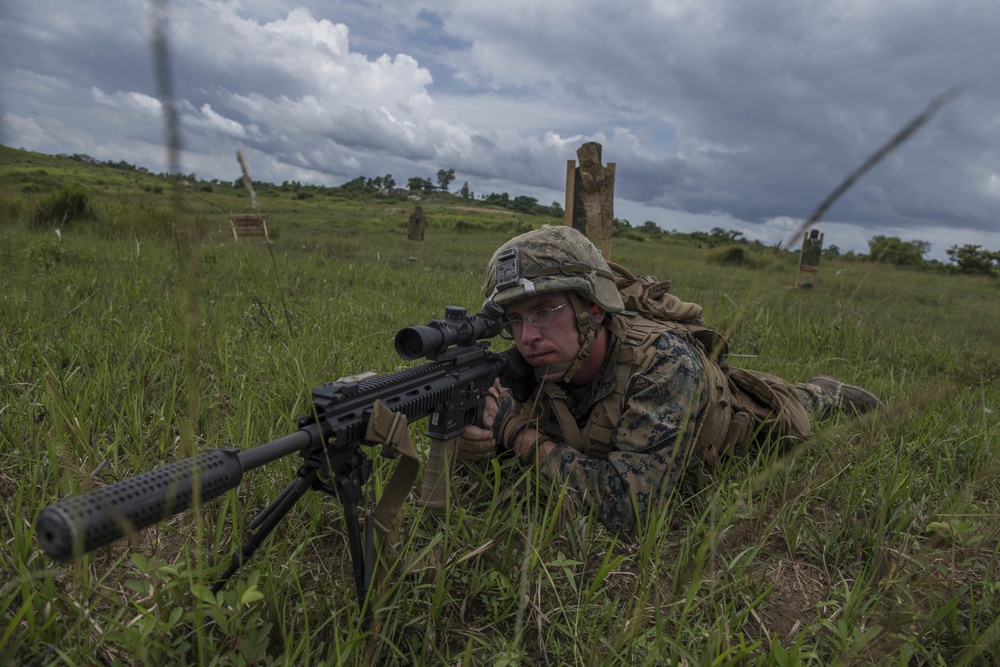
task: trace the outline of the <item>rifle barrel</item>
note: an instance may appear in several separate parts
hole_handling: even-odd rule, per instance
[[[427,433],[443,440],[457,436],[477,411],[481,395],[496,376],[506,373],[514,377],[526,374],[524,362],[510,351],[495,355],[479,345],[454,346],[437,361],[389,375],[357,382],[338,381],[313,389],[313,400],[317,422],[301,424],[300,430],[246,451],[216,448],[105,487],[49,505],[39,515],[35,529],[41,548],[54,560],[65,561],[105,545],[186,510],[196,502],[202,503],[238,486],[245,472],[295,452],[303,452],[312,464],[324,460],[331,465],[330,452],[316,449],[323,441],[331,441],[334,453],[351,454],[349,446],[361,444],[374,400],[383,400],[391,410],[404,414],[409,421],[435,413]],[[482,319],[470,318],[475,325]]]
[[[46,507],[39,515],[36,531],[42,549],[55,560],[64,561],[107,544],[185,510],[191,506],[197,493],[201,503],[239,485],[243,471],[236,449],[213,449],[106,487],[99,488]]]

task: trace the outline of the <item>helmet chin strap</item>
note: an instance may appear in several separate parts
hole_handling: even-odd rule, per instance
[[[592,346],[602,325],[594,321],[592,310],[586,306],[584,301],[574,292],[568,292],[567,295],[575,313],[577,329],[579,333],[581,348],[575,359],[570,362],[562,362],[569,364],[559,381],[569,383],[589,355]],[[559,371],[563,364],[551,365],[544,374],[550,376]]]

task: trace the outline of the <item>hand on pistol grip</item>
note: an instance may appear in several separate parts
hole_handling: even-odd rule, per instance
[[[496,448],[492,427],[498,409],[498,405],[502,400],[498,382],[489,391],[485,398],[482,413],[482,426],[470,424],[465,426],[464,432],[450,441],[431,441],[421,493],[418,504],[431,509],[439,509],[445,507],[447,500],[447,486],[451,476],[454,463],[458,461],[480,461],[489,459]]]

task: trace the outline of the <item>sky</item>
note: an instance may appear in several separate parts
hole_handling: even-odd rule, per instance
[[[616,164],[614,214],[638,226],[649,219],[668,231],[735,230],[764,243],[798,247],[794,231],[845,178],[938,96],[957,87],[958,94],[833,205],[817,225],[827,244],[862,253],[876,234],[930,243],[929,258],[947,261],[946,248],[969,243],[1000,251],[1000,3],[995,0],[509,0],[343,0],[163,0],[173,106],[181,120],[180,172],[233,182],[240,174],[235,151],[243,150],[255,180],[337,185],[360,176],[435,179],[438,169],[455,169],[454,192],[466,182],[476,196],[505,192],[563,205],[567,163],[585,141],[601,143],[604,162]],[[163,110],[154,70],[152,3],[125,0],[8,0],[0,4],[0,144],[50,154],[80,154],[168,171]]]

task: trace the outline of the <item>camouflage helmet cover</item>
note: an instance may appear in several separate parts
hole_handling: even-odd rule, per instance
[[[619,313],[625,310],[622,299],[614,281],[614,276],[608,264],[594,245],[584,234],[569,226],[546,226],[514,237],[495,252],[488,265],[484,291],[499,307],[536,294],[563,291],[570,291],[578,293],[607,312]]]

